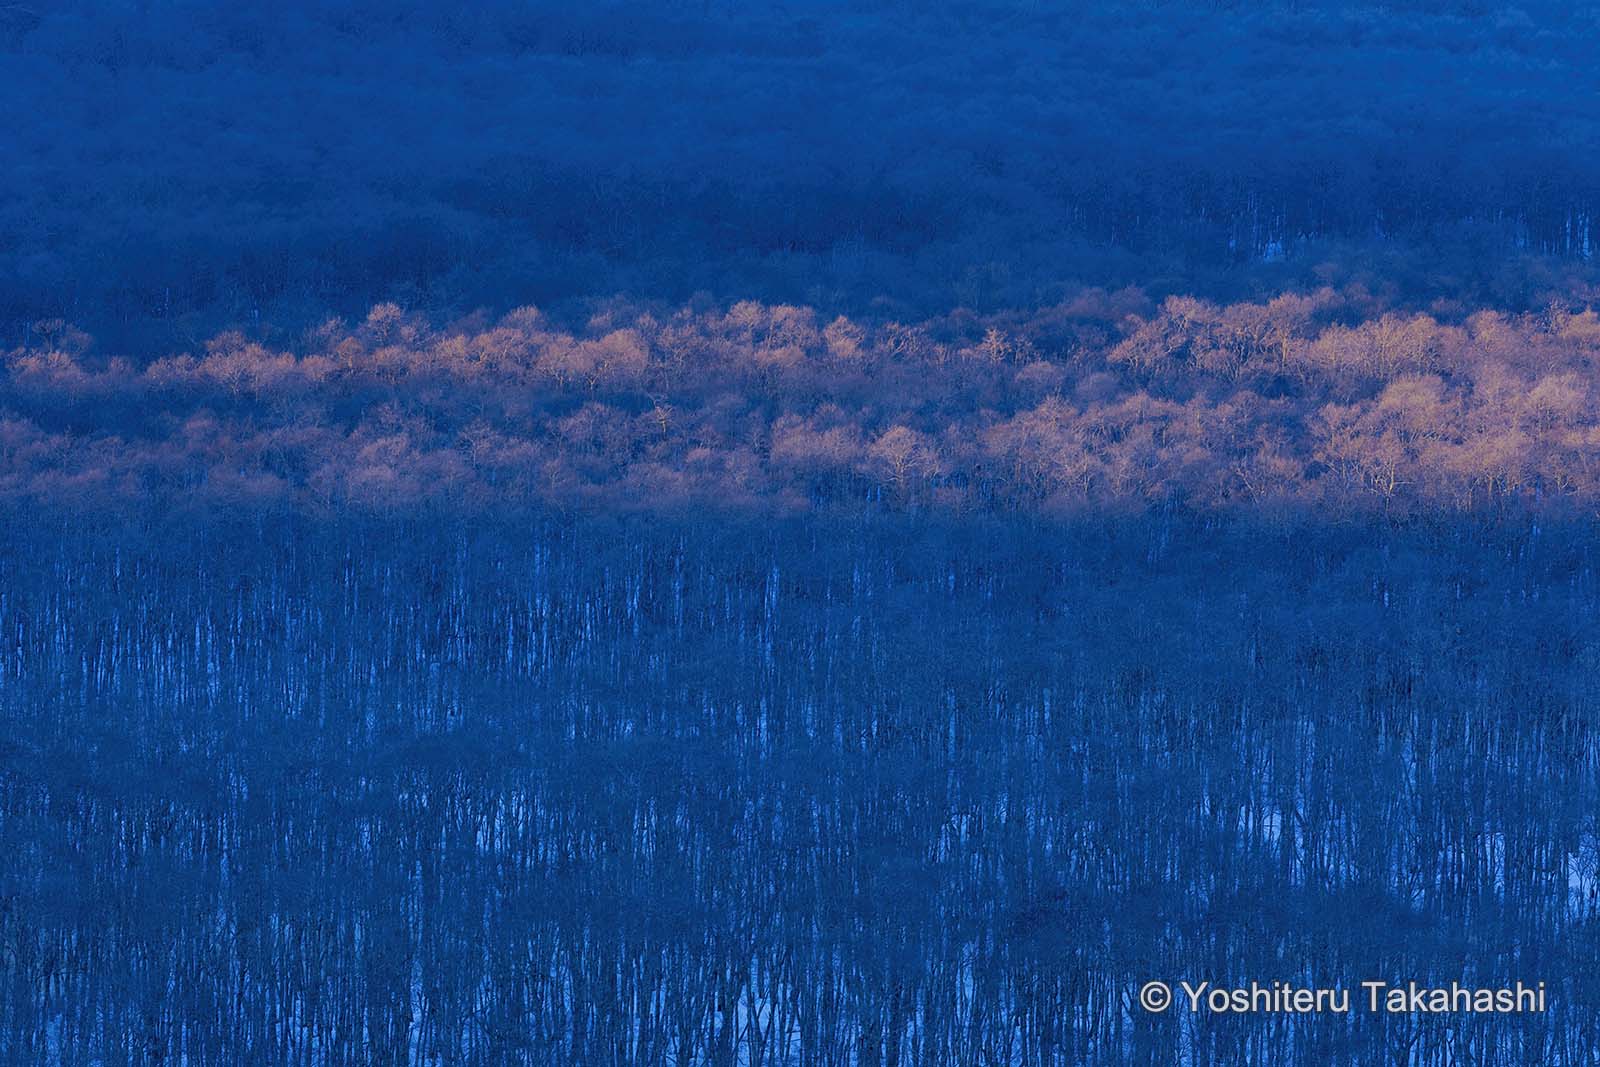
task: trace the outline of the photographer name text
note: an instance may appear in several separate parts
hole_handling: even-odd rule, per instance
[[[1231,1014],[1272,1013],[1350,1013],[1352,1009],[1394,1014],[1470,1013],[1491,1014],[1543,1013],[1546,1009],[1545,982],[1529,986],[1519,980],[1509,986],[1479,987],[1453,982],[1446,986],[1432,986],[1416,982],[1395,983],[1373,980],[1363,981],[1355,987],[1307,987],[1285,982],[1252,982],[1243,986],[1222,986],[1206,982],[1178,981],[1176,989],[1162,981],[1147,982],[1139,989],[1139,1002],[1146,1011],[1160,1013],[1176,1004],[1192,1013]]]

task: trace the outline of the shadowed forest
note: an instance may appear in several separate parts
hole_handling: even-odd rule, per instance
[[[1600,1059],[1600,237],[1600,6],[1544,0],[1210,0],[548,4],[544,2],[0,0],[0,959],[0,1063],[65,1067],[1594,1067]],[[1523,1013],[1222,1013],[1142,1004],[1146,983],[1545,987],[1547,1007]]]
[[[618,294],[680,305],[702,291],[725,306],[746,298],[916,321],[964,306],[981,312],[1055,304],[1074,283],[1229,301],[1359,282],[1425,307],[1438,298],[1522,312],[1571,282],[1595,283],[1600,8],[1561,0],[1133,0],[1102,4],[800,0],[779,5],[703,0],[562,5],[512,0],[446,6],[414,0],[291,0],[267,10],[206,0],[20,0],[0,7],[0,315],[8,347],[34,319],[71,320],[127,355],[163,355],[237,325],[291,332],[389,300],[443,322],[482,308],[576,308]]]
[[[1463,534],[1448,527],[1386,534],[1319,524],[1282,530],[1146,521],[1024,531],[1012,524],[909,525],[902,519],[862,526],[778,522],[761,529],[554,521],[444,533],[437,524],[239,524],[132,545],[116,530],[13,532],[0,609],[7,772],[0,810],[0,941],[10,992],[0,1000],[0,1048],[10,1062],[128,1063],[1311,1064],[1461,1064],[1587,1063],[1594,1053],[1600,828],[1595,559],[1586,531]],[[1144,1015],[1128,998],[1149,974],[1293,979],[1546,980],[1554,992],[1548,1014],[1505,1017]]]

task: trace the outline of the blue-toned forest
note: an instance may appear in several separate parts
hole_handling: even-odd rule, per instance
[[[48,1067],[1591,1067],[1600,1062],[1600,73],[1600,7],[1537,0],[1132,0],[1078,7],[1022,0],[614,4],[0,0],[0,1064]],[[1361,981],[1542,989],[1536,1011],[1368,1009]],[[1191,1005],[1181,983],[1352,989],[1351,1011],[1235,1011]],[[1153,979],[1177,993],[1164,1011],[1142,998]]]

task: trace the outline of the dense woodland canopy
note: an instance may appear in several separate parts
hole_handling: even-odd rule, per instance
[[[421,0],[0,0],[0,1063],[73,1067],[1591,1067],[1600,1062],[1600,233],[1600,5],[1549,0],[939,0],[429,3]],[[1215,1016],[1139,1009],[1138,985],[1150,980],[1547,984],[1549,1010],[1520,1016]]]
[[[352,327],[332,319],[308,334],[296,352],[267,347],[236,331],[216,336],[198,351],[138,364],[98,354],[87,336],[58,322],[38,324],[28,345],[6,354],[0,385],[0,489],[9,499],[48,503],[238,504],[279,508],[384,510],[428,503],[472,512],[548,504],[666,511],[703,503],[764,512],[869,509],[1020,512],[1062,515],[1093,508],[1327,506],[1380,514],[1541,512],[1594,517],[1600,506],[1600,318],[1591,306],[1570,304],[1517,315],[1457,308],[1447,317],[1393,310],[1358,288],[1230,304],[1090,289],[1037,313],[985,316],[959,312],[915,325],[825,319],[810,308],[742,302],[728,307],[651,308],[617,301],[571,332],[531,308],[437,325],[388,303]]]
[[[434,4],[413,0],[297,0],[268,6],[198,0],[16,0],[0,15],[0,331],[8,345],[35,319],[68,318],[132,355],[159,354],[236,324],[293,334],[333,309],[347,315],[389,299],[443,321],[486,305],[499,314],[528,301],[550,309],[618,293],[677,304],[704,290],[724,304],[750,298],[915,321],[962,305],[983,311],[1054,304],[1073,283],[1231,300],[1358,281],[1391,288],[1418,307],[1439,296],[1521,311],[1564,278],[1592,279],[1599,172],[1600,7],[1563,0],[1135,0],[1090,4],[844,0]]]

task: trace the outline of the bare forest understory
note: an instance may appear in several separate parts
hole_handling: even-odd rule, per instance
[[[1298,527],[1153,519],[1061,525],[914,521],[655,524],[545,517],[514,523],[256,520],[150,531],[8,519],[0,586],[0,1061],[22,1064],[450,1064],[1163,1065],[1586,1065],[1600,1053],[1600,738],[1593,714],[1600,667],[1592,528],[1465,530],[1458,525]],[[1150,1016],[1131,999],[1147,979],[1548,983],[1548,1012],[1513,1016]]]

